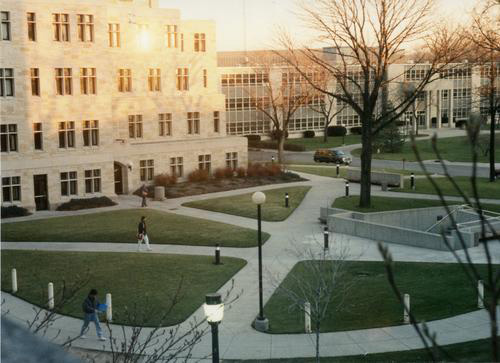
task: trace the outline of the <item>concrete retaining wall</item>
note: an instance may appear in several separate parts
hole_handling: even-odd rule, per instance
[[[384,183],[389,186],[400,187],[404,187],[404,180],[403,175],[393,173],[377,172],[371,171],[371,183],[374,184],[380,185]],[[347,171],[347,180],[355,182],[359,182],[361,178],[361,170],[359,169],[349,168]]]

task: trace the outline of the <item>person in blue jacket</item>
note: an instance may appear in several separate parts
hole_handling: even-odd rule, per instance
[[[87,337],[84,335],[91,321],[95,323],[97,335],[100,341],[105,341],[106,339],[102,334],[102,330],[100,326],[99,319],[97,314],[98,310],[97,307],[99,304],[97,297],[98,293],[96,289],[91,289],[88,295],[84,301],[82,305],[82,309],[84,313],[84,322],[80,334],[80,338],[84,339]]]

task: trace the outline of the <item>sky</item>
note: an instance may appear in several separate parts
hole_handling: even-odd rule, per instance
[[[159,0],[161,7],[180,9],[182,19],[208,19],[216,21],[217,33],[217,51],[269,49],[278,47],[274,35],[277,28],[286,28],[300,43],[312,38],[313,34],[303,26],[302,22],[297,15],[296,0]],[[479,0],[437,0],[437,13],[450,17],[456,21],[466,21],[468,12],[477,4]],[[245,35],[245,24],[246,26],[246,38]]]

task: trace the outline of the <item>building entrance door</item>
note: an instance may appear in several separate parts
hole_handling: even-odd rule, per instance
[[[115,194],[123,194],[123,175],[122,168],[121,164],[115,162],[114,165],[114,178],[115,190]]]
[[[48,192],[47,188],[48,186],[47,181],[47,177],[46,173],[41,175],[33,175],[34,181],[34,195],[36,210],[46,210],[49,208],[48,197]]]

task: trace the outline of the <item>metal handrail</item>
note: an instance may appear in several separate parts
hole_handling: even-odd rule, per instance
[[[465,204],[457,207],[451,211],[444,217],[440,220],[436,222],[424,232],[428,232],[435,227],[439,225],[443,222],[453,213],[461,208],[464,208],[469,206]]]

